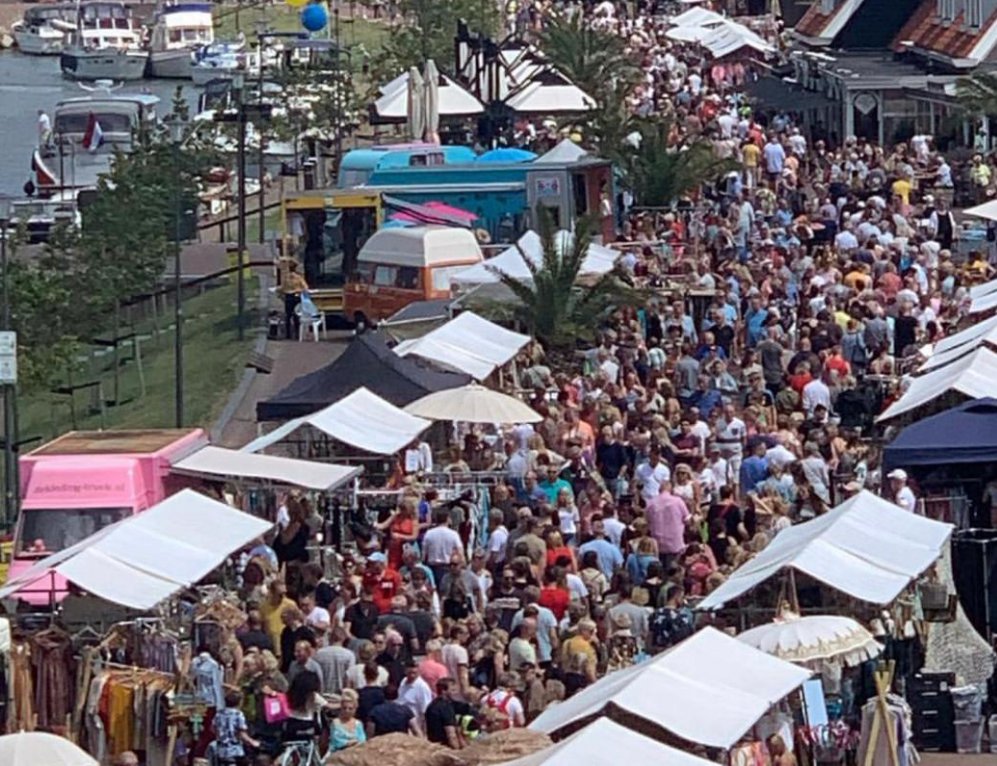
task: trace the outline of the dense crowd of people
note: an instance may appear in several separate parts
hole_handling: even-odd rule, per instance
[[[403,470],[425,462],[400,460],[398,506],[366,526],[334,577],[308,559],[308,544],[317,528],[304,500],[288,497],[275,539],[255,546],[249,557],[271,576],[245,594],[249,621],[239,634],[238,682],[213,720],[217,754],[224,763],[320,740],[332,752],[386,733],[405,732],[457,749],[482,732],[521,726],[605,674],[662,651],[693,633],[699,619],[689,607],[787,527],[818,516],[862,488],[878,491],[912,513],[919,502],[902,469],[881,476],[878,442],[868,439],[875,416],[902,392],[904,376],[924,347],[944,337],[966,308],[969,286],[994,274],[985,252],[958,253],[958,225],[951,209],[954,170],[925,135],[891,148],[856,138],[809,141],[791,114],[755,114],[740,92],[751,63],[710,63],[695,47],[665,38],[666,23],[639,14],[623,18],[606,2],[587,10],[596,23],[623,33],[647,77],[632,99],[635,113],[671,116],[675,142],[702,136],[733,165],[727,177],[670,212],[623,209],[617,243],[628,278],[652,296],[643,306],[622,306],[603,324],[592,346],[565,360],[532,343],[519,361],[522,394],[544,419],[534,425],[469,433],[440,466],[450,478],[491,477],[487,512],[469,495],[443,501],[431,476]],[[988,165],[976,160],[971,183],[989,185]],[[537,140],[537,127],[521,126],[523,141]]]

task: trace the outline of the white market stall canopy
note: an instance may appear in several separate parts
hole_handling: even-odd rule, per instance
[[[484,106],[477,98],[448,76],[441,74],[439,78],[439,114],[443,117],[456,117],[480,115],[484,112]],[[374,103],[374,111],[380,119],[404,121],[407,117],[409,103],[408,90],[409,73],[405,72],[381,88],[381,95]]]
[[[969,353],[984,344],[997,348],[997,317],[991,317],[943,339],[934,344],[931,355],[925,363],[919,368],[919,372],[925,372],[945,365]]]
[[[980,218],[993,221],[997,221],[997,200],[992,200],[985,203],[963,210],[963,214],[968,216]]]
[[[975,298],[997,292],[997,279],[995,279],[982,284],[973,286],[969,288],[969,294],[971,298]]]
[[[451,280],[452,284],[465,285],[498,284],[501,280],[498,272],[521,281],[532,282],[532,274],[524,259],[524,254],[534,266],[541,268],[543,261],[543,244],[540,236],[535,231],[526,231],[518,241],[519,247],[513,246],[482,263],[471,266],[452,275]],[[618,251],[598,244],[590,244],[579,273],[579,277],[598,277],[612,271],[619,256]],[[562,230],[555,235],[555,245],[561,254],[571,246],[572,236],[570,232]]]
[[[530,114],[545,115],[578,113],[595,110],[597,105],[594,99],[556,70],[550,70],[535,75],[523,87],[508,95],[504,102],[506,107],[519,114]]]
[[[974,296],[971,294],[971,302],[969,310],[969,315],[986,313],[997,307],[997,288],[988,292],[984,292]],[[987,283],[979,287],[985,287],[991,283]]]
[[[622,763],[641,764],[666,764],[670,766],[712,766],[712,762],[661,743],[635,731],[622,726],[609,719],[601,718],[560,742],[537,752],[505,763],[501,766],[617,766]]]
[[[483,318],[472,312],[467,311],[419,338],[404,341],[393,349],[401,357],[413,355],[465,373],[478,380],[484,380],[496,369],[511,361],[531,340],[530,336],[508,330]]]
[[[637,717],[689,742],[725,749],[736,743],[770,708],[810,677],[810,671],[763,653],[709,626],[670,650],[646,662],[609,674],[565,701],[548,708],[528,727],[552,735],[568,727],[598,716],[614,717],[617,712]]]
[[[973,352],[912,379],[902,396],[877,417],[877,422],[887,420],[929,403],[941,396],[954,391],[973,399],[997,396],[997,353],[985,347],[980,347]]]
[[[272,523],[247,514],[187,488],[143,512],[106,527],[75,545],[45,558],[0,589],[0,598],[8,597],[37,582],[48,590],[49,572],[54,572],[86,591],[109,601],[139,610],[150,609],[177,592],[195,584],[224,562],[227,557],[271,529]]]
[[[726,17],[714,11],[700,7],[695,7],[678,14],[667,21],[674,26],[692,26],[696,27],[701,26],[714,25],[725,21]]]
[[[760,53],[774,53],[775,48],[754,32],[743,25],[731,22],[725,22],[699,42],[714,58],[723,58],[743,48],[748,47]]]
[[[391,404],[364,387],[360,387],[344,398],[315,413],[289,421],[268,434],[260,437],[241,448],[242,452],[255,453],[282,440],[303,426],[311,426],[342,442],[374,454],[390,455],[405,447],[431,425],[430,421],[411,415]]]
[[[172,472],[201,477],[217,477],[234,479],[247,478],[323,491],[331,491],[357,477],[363,471],[362,467],[349,466],[237,451],[209,445],[170,467]]]
[[[732,573],[726,582],[700,602],[696,609],[709,610],[720,608],[786,568],[793,568],[860,600],[875,604],[886,604],[892,601],[917,577],[937,560],[951,533],[951,525],[914,515],[867,491],[862,491],[822,516],[783,530],[755,557]]]

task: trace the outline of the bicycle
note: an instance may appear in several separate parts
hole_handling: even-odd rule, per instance
[[[322,766],[322,760],[317,742],[313,740],[304,740],[300,741],[291,741],[284,744],[284,748],[277,761],[275,766]]]

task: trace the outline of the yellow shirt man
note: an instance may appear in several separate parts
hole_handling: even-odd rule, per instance
[[[280,659],[280,639],[284,626],[281,615],[285,608],[297,606],[294,601],[282,595],[277,604],[269,597],[262,602],[259,608],[264,629],[271,639],[274,649],[274,654]]]
[[[908,180],[901,178],[894,182],[891,188],[893,194],[900,197],[903,204],[905,205],[909,205],[910,197],[912,186]]]

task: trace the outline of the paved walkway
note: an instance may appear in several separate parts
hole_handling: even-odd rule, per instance
[[[246,393],[229,422],[225,425],[217,442],[222,446],[236,448],[243,446],[258,435],[256,416],[256,403],[274,395],[300,376],[314,371],[334,361],[343,351],[352,336],[352,331],[329,331],[325,340],[316,343],[312,341],[267,341],[264,353],[275,361],[271,374],[256,373]]]

